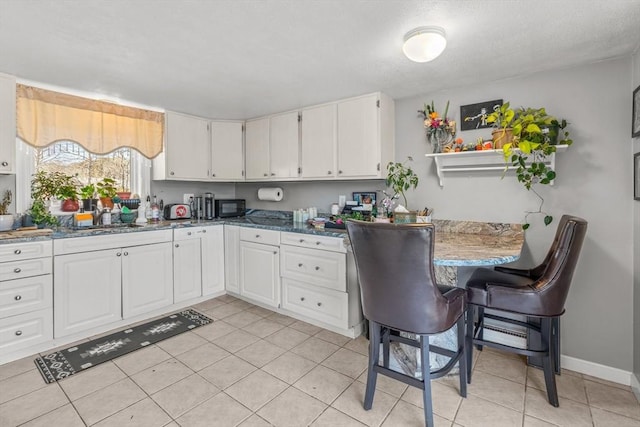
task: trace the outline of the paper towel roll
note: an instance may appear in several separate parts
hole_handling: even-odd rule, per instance
[[[283,192],[282,188],[275,187],[273,188],[260,188],[258,191],[258,199],[265,201],[281,201],[283,198]]]

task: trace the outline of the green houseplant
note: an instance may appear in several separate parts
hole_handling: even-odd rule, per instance
[[[96,185],[98,194],[103,207],[113,208],[113,202],[112,198],[117,195],[116,181],[113,178],[106,177],[99,181]]]
[[[549,185],[555,178],[557,173],[546,164],[547,157],[556,152],[556,144],[571,145],[573,141],[569,138],[569,132],[565,130],[567,123],[565,119],[559,120],[553,116],[547,114],[545,108],[519,108],[515,112],[511,122],[513,137],[513,142],[507,143],[502,147],[505,161],[507,165],[505,171],[510,167],[515,169],[517,179],[528,190],[533,192],[540,200],[538,211],[527,211],[523,227],[526,231],[529,226],[528,217],[532,214],[544,214],[544,222],[547,226],[553,221],[553,217],[543,210],[544,199],[536,190],[536,185]]]
[[[83,204],[83,209],[86,211],[92,211],[97,204],[97,200],[95,197],[96,192],[96,188],[94,184],[90,183],[80,188],[80,194]]]
[[[48,209],[45,204],[44,200],[40,199],[35,199],[32,204],[31,208],[28,210],[27,215],[31,216],[31,221],[39,227],[37,228],[42,228],[46,226],[55,226],[59,224],[57,217],[50,213]]]
[[[387,165],[387,172],[386,185],[392,188],[394,194],[402,196],[406,208],[408,204],[405,192],[411,188],[415,189],[417,187],[419,180],[415,172],[408,166],[404,164],[408,161],[413,161],[412,157],[409,156],[405,162],[389,162]]]
[[[492,132],[493,145],[495,149],[501,149],[506,143],[510,143],[513,139],[513,133],[512,124],[516,115],[514,110],[510,108],[510,103],[506,102],[493,112],[487,116],[487,122],[491,124],[495,128]]]
[[[65,212],[74,212],[79,209],[78,196],[78,186],[76,182],[75,176],[65,175],[60,178],[60,183],[56,191],[56,197],[64,202],[62,202],[61,210]]]

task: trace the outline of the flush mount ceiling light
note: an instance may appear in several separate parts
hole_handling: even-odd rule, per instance
[[[437,27],[419,27],[407,33],[404,38],[403,51],[406,56],[412,61],[421,63],[428,62],[438,57],[444,50],[446,46],[446,41],[444,29]]]

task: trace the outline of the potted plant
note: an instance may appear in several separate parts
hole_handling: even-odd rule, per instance
[[[2,199],[0,203],[0,231],[5,231],[13,229],[14,216],[8,212],[8,208],[12,201],[12,193],[10,190],[6,190]]]
[[[35,199],[31,207],[26,214],[30,217],[32,223],[37,225],[39,229],[47,226],[55,226],[59,224],[57,217],[51,214],[48,210],[46,206],[44,201],[40,199]]]
[[[86,211],[92,211],[97,204],[97,200],[95,197],[96,192],[96,188],[94,184],[90,183],[80,188],[80,193],[83,204],[83,209]]]
[[[61,210],[65,212],[75,212],[79,210],[78,195],[78,189],[75,181],[75,177],[69,175],[60,176],[60,183],[56,191],[56,197],[60,200],[62,200]]]
[[[386,185],[392,188],[394,195],[391,200],[400,196],[402,196],[404,203],[404,207],[408,209],[408,203],[405,192],[411,188],[415,189],[417,187],[419,180],[415,172],[408,166],[404,164],[408,161],[413,161],[412,157],[408,156],[406,162],[389,162],[387,165],[387,172]],[[402,222],[411,222],[411,216],[410,216]],[[399,222],[397,217],[398,213],[394,214],[394,221]],[[415,211],[412,215],[415,221]]]
[[[528,218],[530,214],[545,214],[544,222],[547,226],[553,221],[553,217],[543,210],[544,199],[535,189],[536,184],[549,185],[556,177],[556,172],[549,167],[545,162],[548,156],[556,152],[556,143],[570,145],[574,142],[569,137],[569,132],[564,130],[567,125],[566,120],[559,120],[553,116],[547,114],[545,108],[521,108],[516,111],[512,122],[513,142],[504,144],[502,148],[507,165],[505,172],[509,166],[515,168],[517,178],[527,190],[532,191],[540,200],[539,210],[535,211],[530,211],[526,213],[523,229],[529,228]]]
[[[96,184],[98,193],[103,207],[113,208],[114,204],[112,198],[117,195],[117,190],[115,184],[116,183],[114,179],[106,177],[100,181]]]
[[[514,110],[510,108],[510,102],[504,103],[492,113],[487,116],[487,122],[492,124],[494,128],[492,132],[493,145],[495,149],[499,149],[508,143],[512,143],[513,135],[512,124],[516,115]]]

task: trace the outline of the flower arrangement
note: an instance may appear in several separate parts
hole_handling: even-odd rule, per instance
[[[434,145],[434,152],[438,153],[443,151],[444,146],[452,142],[456,132],[456,122],[447,117],[449,105],[449,101],[447,101],[446,108],[442,117],[435,108],[433,100],[430,105],[426,103],[424,105],[424,110],[418,110],[418,113],[422,114],[424,120],[424,124],[428,141]]]

